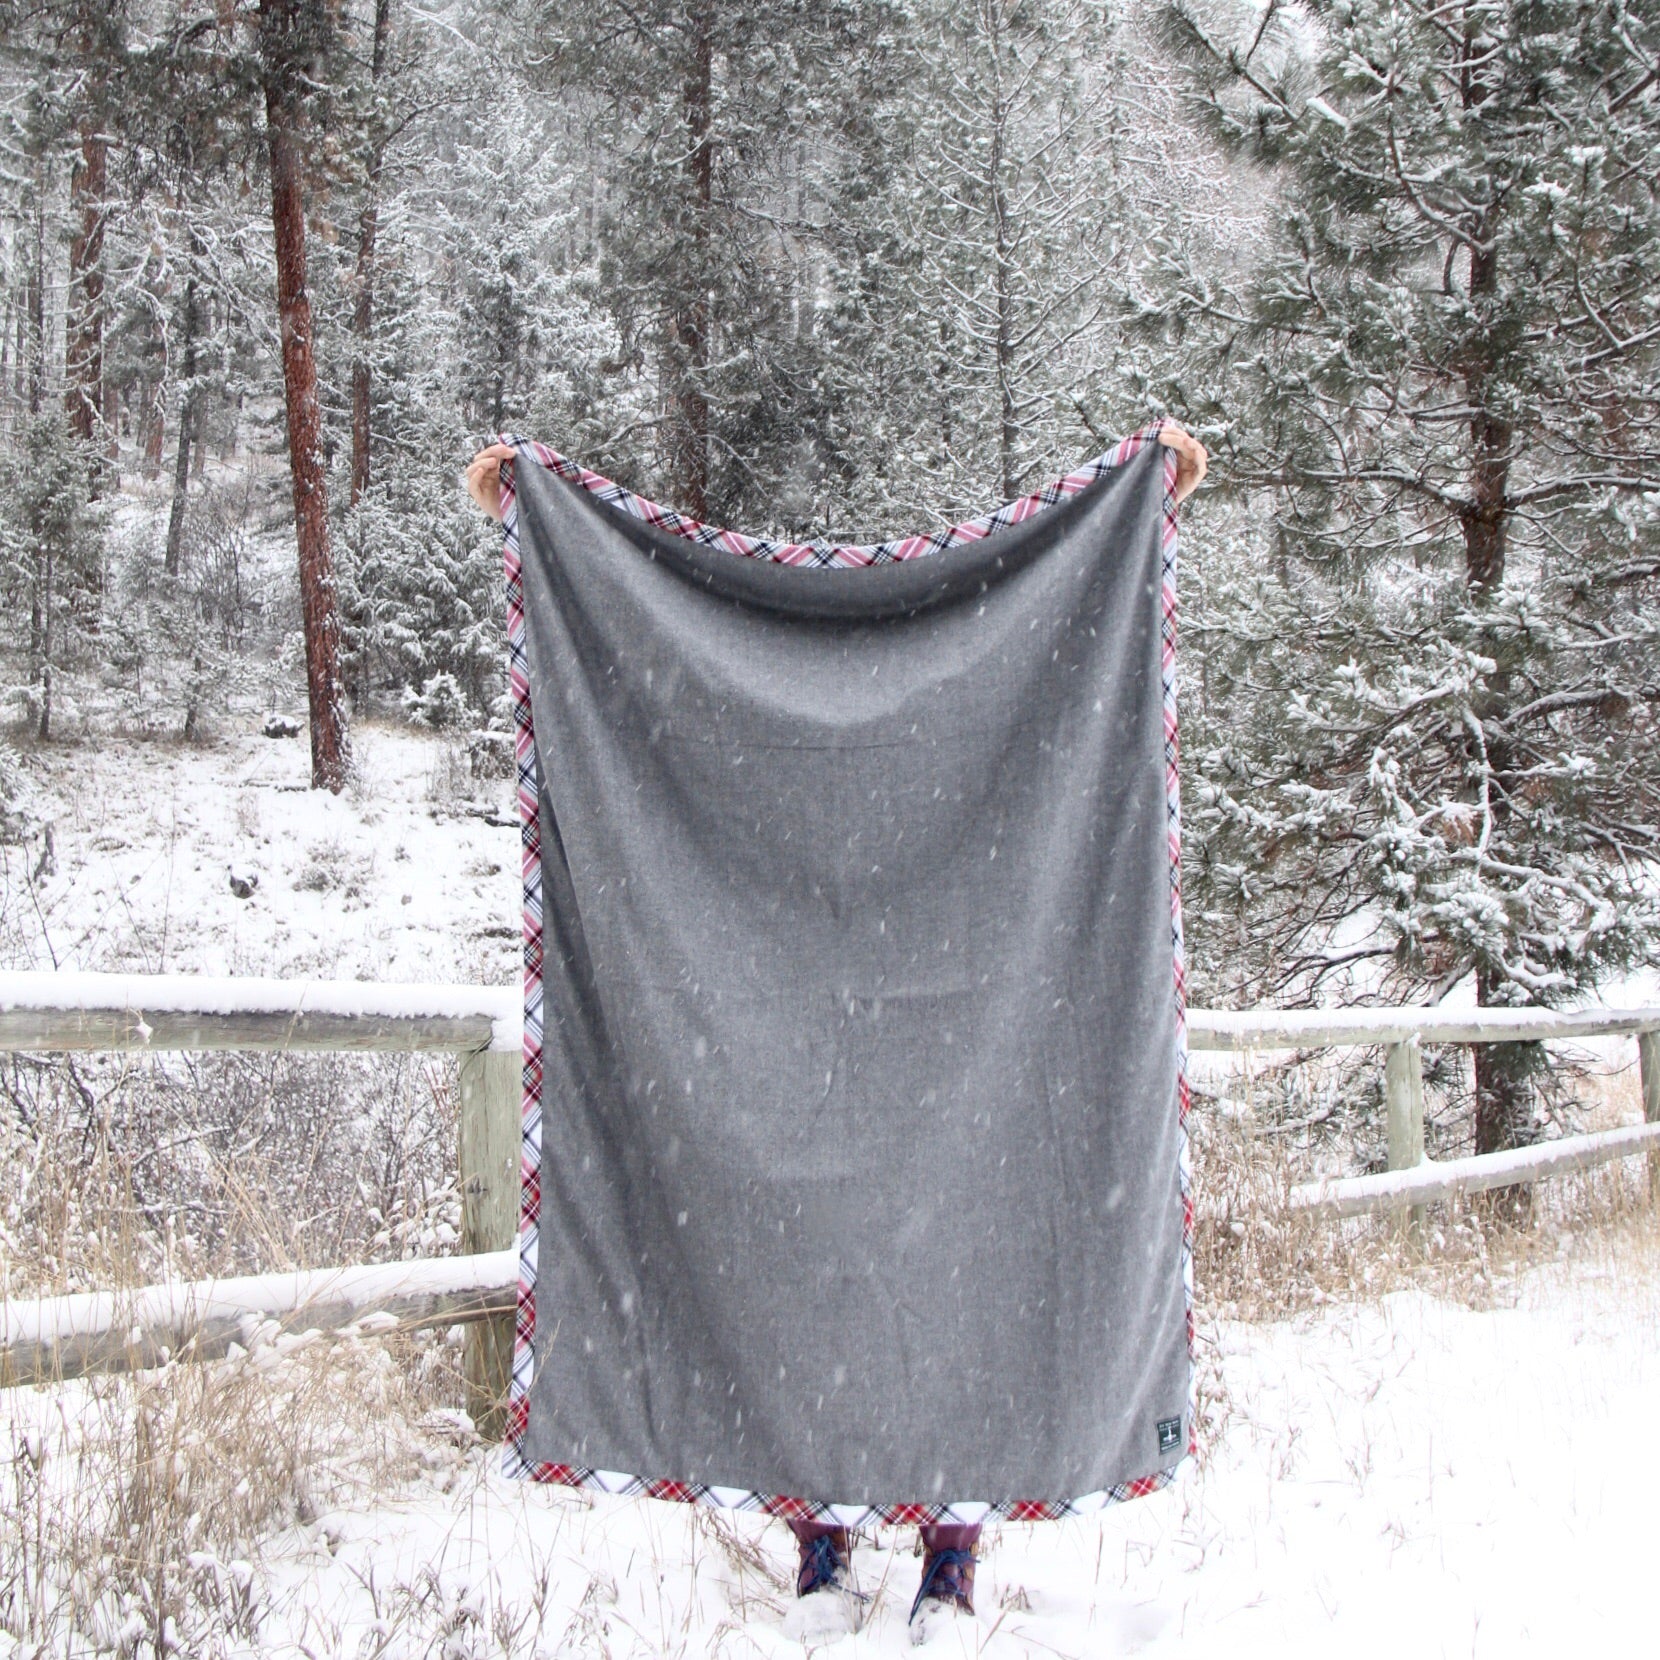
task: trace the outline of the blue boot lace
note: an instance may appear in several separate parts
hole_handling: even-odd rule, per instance
[[[798,1575],[798,1596],[806,1596],[826,1586],[842,1587],[845,1564],[828,1535],[819,1535],[807,1545]]]
[[[975,1566],[976,1555],[970,1550],[947,1548],[931,1555],[908,1619],[914,1621],[924,1601],[931,1598],[968,1607],[961,1570]]]

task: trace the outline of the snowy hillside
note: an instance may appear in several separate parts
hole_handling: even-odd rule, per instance
[[[29,769],[41,817],[51,822],[54,871],[31,883],[41,844],[0,848],[9,875],[7,966],[516,984],[519,971],[519,839],[511,784],[498,762],[476,777],[464,734],[453,739],[403,725],[361,723],[353,730],[354,783],[339,797],[310,789],[306,737],[267,739],[256,717],[240,715],[223,741],[207,749],[167,742],[89,742],[33,752]]]

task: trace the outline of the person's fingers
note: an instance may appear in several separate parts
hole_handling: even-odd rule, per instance
[[[1185,484],[1185,488],[1179,490],[1178,501],[1193,492],[1204,479],[1208,471],[1208,455],[1203,445],[1193,439],[1192,474]]]
[[[468,465],[465,474],[465,483],[469,494],[484,512],[493,519],[501,519],[501,505],[500,466],[502,462],[511,460],[515,453],[511,445],[496,443],[479,451]]]
[[[1184,429],[1172,423],[1161,428],[1159,435],[1160,443],[1177,451],[1178,469],[1175,495],[1178,503],[1185,499],[1204,478],[1208,469],[1208,455],[1203,445]]]
[[[481,459],[476,459],[466,467],[465,484],[469,494],[479,506],[490,512],[495,498],[499,497],[499,484],[497,480],[495,466]]]
[[[515,452],[511,446],[503,444],[494,444],[477,452],[468,466],[469,475],[476,473],[481,476],[495,473],[501,462],[513,459]]]
[[[499,466],[501,462],[513,459],[514,451],[510,446],[498,444],[488,447],[478,452],[469,465],[468,473],[480,477],[499,477]]]
[[[1203,479],[1208,469],[1208,456],[1203,446],[1196,440],[1189,438],[1189,443],[1181,448],[1182,461],[1179,470],[1179,484],[1182,495],[1190,493]]]
[[[1194,458],[1203,453],[1202,446],[1184,429],[1178,426],[1168,424],[1160,429],[1159,440],[1163,445],[1177,450],[1179,455]]]

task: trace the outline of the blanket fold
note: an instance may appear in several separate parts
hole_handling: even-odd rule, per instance
[[[510,624],[527,860],[525,1268],[510,1457],[522,1475],[837,1518],[1062,1514],[1160,1486],[1188,1446],[1190,1295],[1175,788],[1173,471],[1153,429],[1037,496],[953,532],[862,549],[769,543],[689,523],[521,439],[507,509]]]

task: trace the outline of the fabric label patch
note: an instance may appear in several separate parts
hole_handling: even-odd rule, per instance
[[[1181,1434],[1181,1419],[1177,1417],[1159,1420],[1157,1424],[1158,1447],[1161,1454],[1176,1450],[1180,1444]]]

